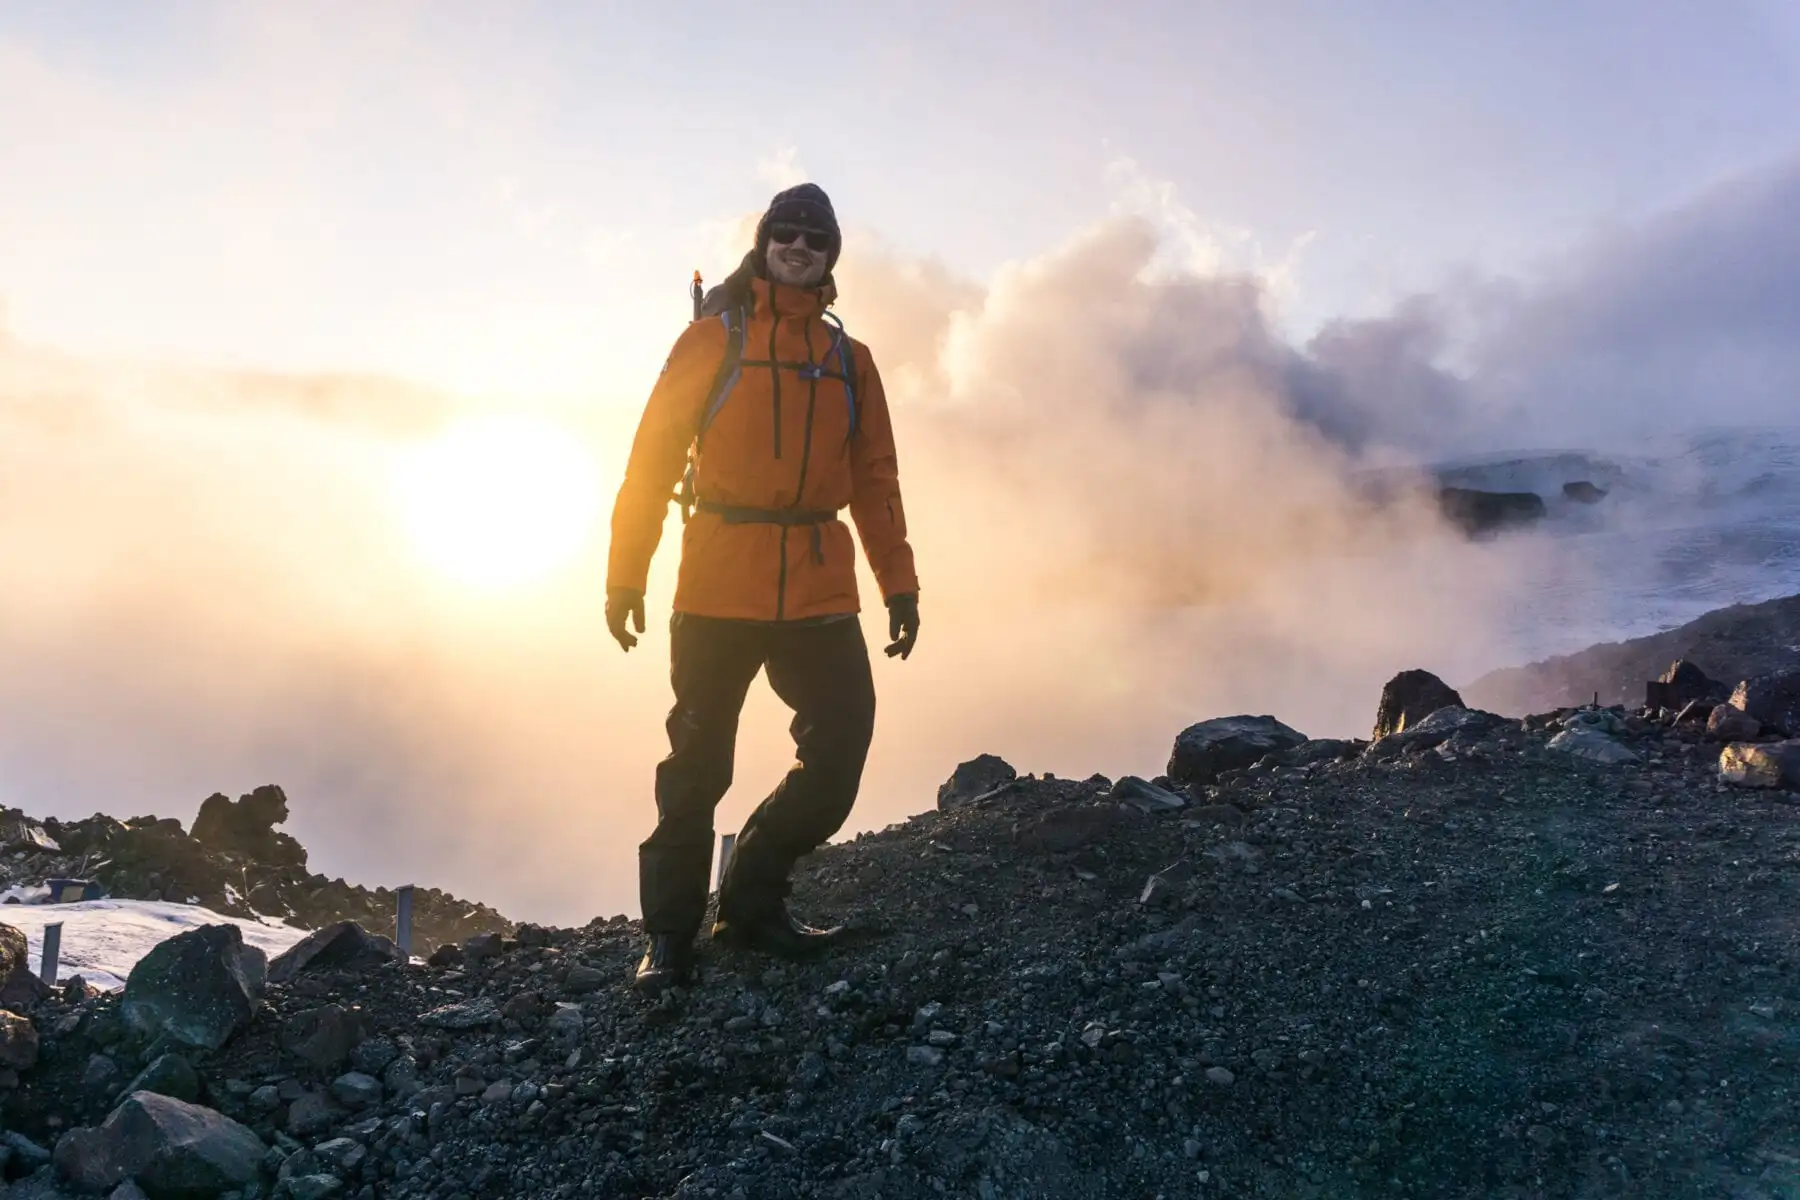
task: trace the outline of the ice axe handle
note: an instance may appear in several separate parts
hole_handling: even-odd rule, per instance
[[[701,272],[696,269],[690,291],[692,301],[693,321],[699,321],[702,315],[703,287]]]

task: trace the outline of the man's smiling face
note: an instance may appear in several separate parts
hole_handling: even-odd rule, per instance
[[[765,263],[767,276],[775,282],[791,286],[809,288],[818,286],[824,277],[831,237],[825,232],[779,222],[769,228]]]

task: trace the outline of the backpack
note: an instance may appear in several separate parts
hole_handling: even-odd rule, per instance
[[[745,330],[749,314],[748,297],[730,299],[715,313],[726,329],[726,344],[689,448],[686,471],[674,499],[681,508],[683,524],[688,522],[696,505],[695,480],[698,454],[708,428],[729,398],[741,374],[741,367],[800,366],[801,379],[835,378],[842,380],[849,410],[849,436],[853,438],[857,430],[857,405],[855,393],[855,360],[853,348],[842,321],[827,310],[821,316],[832,331],[832,342],[824,355],[825,363],[779,364],[764,360],[747,360],[743,358]],[[713,309],[729,284],[729,280],[707,297],[706,308]],[[838,370],[830,370],[827,366],[835,357]]]

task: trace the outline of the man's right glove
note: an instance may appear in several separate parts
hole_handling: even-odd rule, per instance
[[[890,637],[893,641],[886,648],[885,653],[890,657],[898,656],[904,660],[909,657],[915,645],[920,623],[917,593],[900,593],[889,598],[886,603],[890,613]]]
[[[608,587],[605,612],[608,630],[627,653],[639,641],[627,628],[627,618],[631,619],[637,633],[642,634],[645,630],[644,593],[640,590],[621,587]]]

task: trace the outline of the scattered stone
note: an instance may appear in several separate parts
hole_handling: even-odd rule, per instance
[[[339,921],[312,933],[271,961],[268,968],[268,978],[270,983],[286,983],[303,971],[331,969],[336,970],[357,970],[400,961],[401,955],[395,943],[386,937],[369,933],[354,921]]]
[[[929,1045],[915,1045],[907,1047],[906,1058],[909,1063],[916,1066],[931,1067],[936,1067],[942,1064],[945,1056],[943,1050]]]
[[[1215,1085],[1228,1086],[1235,1083],[1235,1074],[1230,1070],[1221,1066],[1208,1067],[1205,1073],[1207,1080]]]
[[[357,1013],[338,1004],[332,1003],[299,1012],[289,1019],[281,1031],[280,1042],[282,1049],[302,1059],[319,1072],[329,1072],[347,1061],[363,1034],[360,1018]]]
[[[460,945],[464,959],[470,963],[478,963],[498,957],[503,952],[504,940],[499,933],[485,932],[463,940]]]
[[[470,1000],[455,1002],[437,1007],[420,1015],[419,1024],[451,1030],[467,1030],[496,1024],[501,1022],[502,1016],[492,997],[482,996]]]
[[[1372,737],[1376,740],[1398,733],[1442,709],[1466,707],[1460,695],[1431,672],[1417,669],[1402,672],[1393,677],[1382,690]]]
[[[1403,730],[1372,743],[1366,749],[1365,754],[1378,756],[1400,752],[1432,749],[1455,737],[1479,738],[1507,724],[1504,718],[1492,713],[1467,708],[1447,707],[1434,712]]]
[[[218,924],[187,931],[158,943],[133,967],[126,984],[120,1012],[128,1027],[147,1037],[165,1036],[182,1045],[216,1051],[252,1018],[266,973],[266,957],[259,948],[244,944],[241,929],[235,924]]]
[[[288,1105],[287,1131],[292,1137],[305,1138],[323,1131],[332,1125],[337,1115],[330,1099],[324,1092],[306,1091]]]
[[[1110,790],[1111,797],[1147,813],[1179,811],[1187,805],[1186,798],[1177,793],[1150,783],[1138,777],[1127,775],[1119,779]]]
[[[369,1108],[380,1103],[383,1096],[382,1084],[378,1079],[366,1074],[354,1071],[343,1074],[332,1082],[331,1091],[334,1098],[348,1108],[353,1109]]]
[[[940,812],[953,810],[1017,779],[1017,771],[1001,758],[988,754],[982,754],[971,760],[959,764],[948,780],[940,786],[937,795],[937,805]]]
[[[1204,721],[1188,727],[1177,737],[1166,772],[1173,781],[1188,785],[1213,783],[1222,772],[1249,767],[1268,754],[1298,747],[1309,739],[1271,716],[1242,715]]]
[[[27,938],[22,931],[10,925],[0,923],[0,980],[10,979],[17,971],[30,969]]]
[[[190,1061],[182,1055],[170,1053],[158,1056],[125,1088],[124,1095],[139,1091],[147,1091],[193,1103],[198,1102],[201,1097],[201,1087],[199,1077]]]
[[[589,965],[578,963],[570,967],[563,986],[569,993],[577,995],[590,994],[599,990],[613,980],[606,973]]]
[[[428,965],[439,968],[450,968],[462,966],[465,960],[465,954],[460,944],[448,943],[439,946],[427,959]]]

